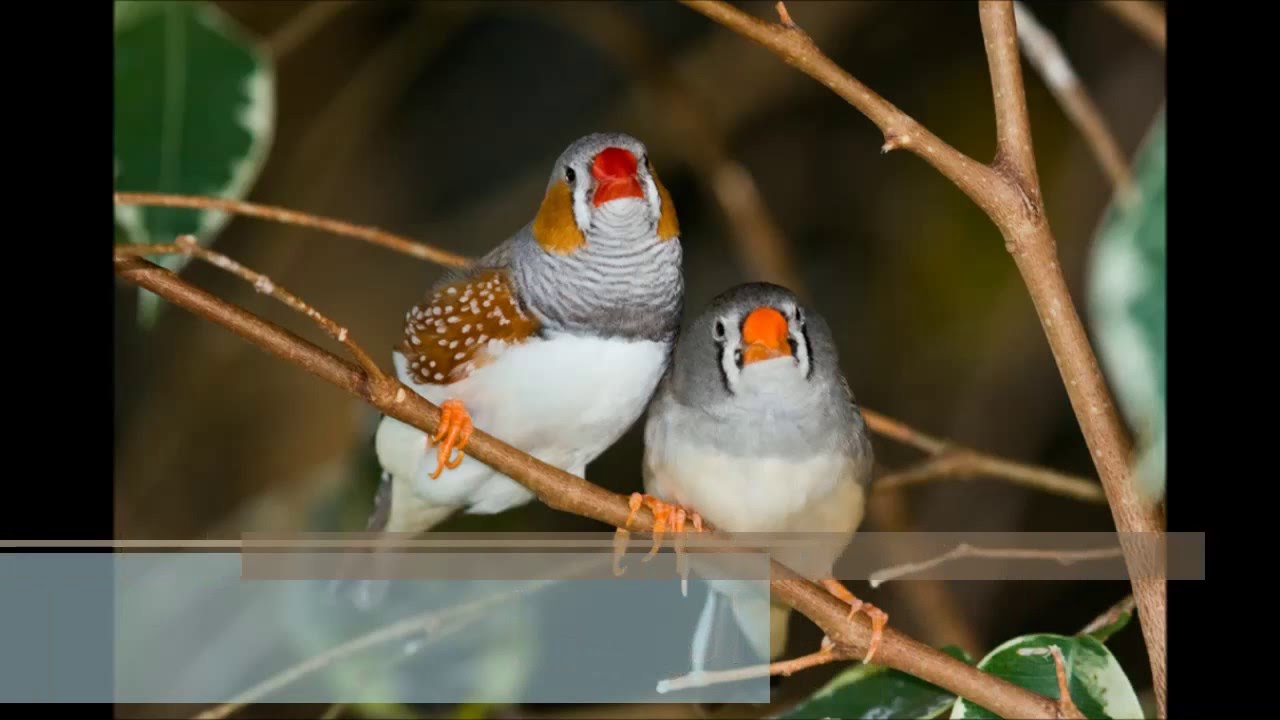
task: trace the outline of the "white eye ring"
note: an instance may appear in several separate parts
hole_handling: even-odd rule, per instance
[[[713,327],[713,338],[718,341],[724,341],[726,334],[725,326],[723,320],[717,319]]]

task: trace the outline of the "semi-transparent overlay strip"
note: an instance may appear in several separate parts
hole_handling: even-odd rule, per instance
[[[238,539],[187,541],[0,541],[0,702],[79,702],[206,704],[233,702],[443,704],[470,703],[768,703],[767,677],[658,694],[659,682],[694,671],[739,668],[764,662],[759,642],[768,636],[768,580],[773,561],[815,578],[840,548],[841,538],[819,534],[745,535],[728,540],[689,533],[675,555],[670,532],[651,558],[652,536],[632,534],[617,565],[613,533],[443,533],[414,538],[345,533],[291,535],[251,534]],[[1192,581],[1205,579],[1203,533],[866,533],[857,534],[830,573],[874,603],[878,586],[922,579],[981,581],[1115,581],[1140,576]],[[812,650],[788,647],[788,657]]]

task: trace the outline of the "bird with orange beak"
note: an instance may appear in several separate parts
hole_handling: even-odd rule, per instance
[[[376,453],[384,472],[368,528],[389,533],[419,533],[457,512],[492,515],[528,502],[535,496],[525,486],[464,453],[474,427],[578,477],[641,416],[667,366],[680,322],[683,303],[682,252],[675,209],[641,141],[623,133],[597,133],[573,141],[555,161],[541,203],[531,221],[467,269],[445,275],[405,316],[404,335],[392,354],[399,379],[442,409],[442,422],[433,436],[386,415],[376,433]],[[376,601],[387,586],[367,582],[359,584],[357,601]]]
[[[646,421],[643,471],[645,494],[632,495],[633,508],[648,504],[663,521],[693,514],[749,547],[767,547],[772,559],[817,582],[850,605],[849,616],[861,610],[871,618],[873,631],[867,661],[877,653],[888,615],[856,597],[832,574],[834,563],[846,549],[862,519],[872,475],[873,455],[869,432],[840,366],[835,343],[826,321],[785,288],[770,283],[747,283],[725,291],[691,322],[679,338],[670,369],[655,393]],[[741,579],[709,579],[710,592],[692,643],[693,672],[710,669],[712,661],[736,667],[778,658],[785,649],[790,608]],[[793,533],[804,542],[754,545],[751,537],[769,538]]]

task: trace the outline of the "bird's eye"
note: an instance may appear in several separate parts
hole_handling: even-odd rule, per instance
[[[723,340],[725,337],[725,327],[722,320],[717,320],[714,327],[713,332],[714,338],[717,340]]]
[[[576,177],[576,173],[572,167],[565,167],[565,177],[567,182],[571,184],[575,182]]]

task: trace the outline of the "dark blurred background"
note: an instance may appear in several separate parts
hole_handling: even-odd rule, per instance
[[[675,2],[342,2],[220,2],[219,7],[274,49],[279,117],[269,161],[248,199],[383,228],[468,255],[479,255],[522,225],[535,212],[552,161],[576,136],[599,129],[631,132],[644,140],[678,208],[685,251],[689,307],[697,307],[731,283],[760,278],[781,279],[800,288],[836,330],[845,371],[861,404],[927,432],[1011,458],[1096,477],[1036,315],[996,228],[974,204],[927,164],[904,151],[881,155],[882,137],[871,122],[826,88],[751,43]],[[236,538],[242,532],[362,528],[377,477],[370,444],[377,414],[352,397],[188,313],[167,306],[150,332],[135,325],[134,291],[121,282],[116,333],[116,524],[120,538]],[[787,3],[792,16],[837,63],[962,151],[985,163],[995,152],[991,86],[974,2],[802,2]],[[274,279],[345,326],[388,370],[405,311],[443,269],[358,241],[245,218],[234,218],[213,247]],[[978,656],[1016,633],[1075,631],[1128,591],[1127,583],[901,583],[870,591],[860,582],[852,589],[888,611],[896,627],[932,644],[959,643]],[[1165,58],[1095,2],[1028,2],[1028,6],[1057,37],[1129,158],[1165,97]],[[1107,507],[974,478],[877,494],[866,530],[1112,530]],[[1074,297],[1085,316],[1084,275],[1091,239],[1112,192],[1107,178],[1034,69],[1023,63],[1037,158],[1048,213]],[[194,263],[182,271],[190,281],[338,352],[342,351],[300,316],[214,268]],[[494,518],[457,517],[439,529],[608,530],[535,503]],[[640,426],[589,468],[587,478],[620,493],[639,489]],[[692,717],[689,707],[524,709],[522,716]],[[1140,692],[1151,683],[1140,634],[1135,625],[1108,642]],[[761,227],[757,209],[735,212],[731,170],[740,164],[754,182],[775,227]],[[876,437],[876,452],[886,468],[903,468],[920,454]],[[802,652],[820,635],[797,617],[792,650]],[[792,677],[796,694],[836,672],[828,667]],[[786,255],[761,253],[749,238],[780,238]],[[772,3],[740,3],[749,12],[771,18]]]

